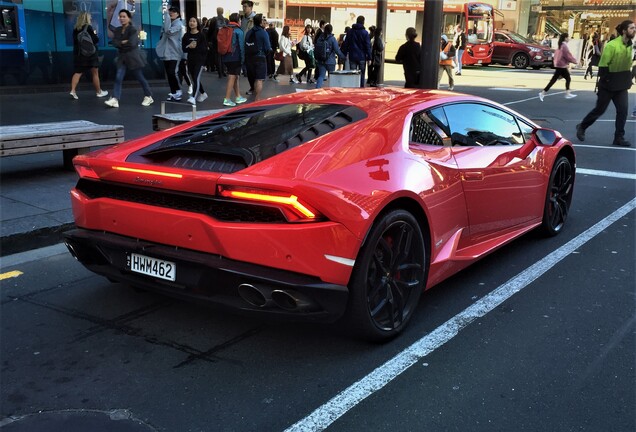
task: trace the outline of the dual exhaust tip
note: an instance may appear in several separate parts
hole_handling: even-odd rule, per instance
[[[251,284],[243,283],[238,286],[238,293],[242,299],[251,305],[260,308],[267,308],[275,306],[287,311],[294,312],[298,312],[311,310],[315,310],[318,306],[313,301],[304,295],[293,290],[271,289],[261,287],[257,287]]]

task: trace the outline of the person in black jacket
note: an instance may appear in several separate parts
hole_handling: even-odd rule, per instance
[[[201,30],[201,24],[197,17],[191,17],[188,21],[188,30],[184,35],[182,39],[182,46],[183,50],[187,55],[188,72],[190,73],[193,89],[193,93],[187,102],[195,106],[197,102],[203,102],[208,96],[205,91],[201,82],[201,75],[205,66],[208,48],[205,35]]]
[[[418,88],[419,83],[421,47],[420,43],[416,42],[417,33],[414,27],[408,27],[405,34],[407,42],[400,46],[396,55],[396,62],[403,64],[405,79],[405,88]]]
[[[274,55],[278,51],[279,45],[279,36],[273,23],[269,23],[268,27],[266,31],[269,37],[270,43],[272,50],[267,55],[267,70],[268,78],[277,81],[276,69]]]
[[[455,75],[461,75],[462,69],[462,59],[464,51],[466,47],[466,37],[464,32],[460,25],[455,26],[455,32],[453,40],[453,45],[456,51],[456,55],[453,60],[455,67],[454,69]]]
[[[99,77],[98,70],[99,63],[97,49],[97,44],[99,39],[91,25],[91,15],[87,12],[81,12],[78,16],[73,32],[73,51],[74,73],[72,77],[70,95],[73,99],[77,100],[76,88],[82,75],[89,70],[91,71],[92,81],[96,92],[96,96],[100,98],[109,95],[107,91],[102,90]],[[90,56],[83,56],[80,51],[78,41],[78,34],[86,27],[88,33],[91,37],[96,48],[94,54]]]

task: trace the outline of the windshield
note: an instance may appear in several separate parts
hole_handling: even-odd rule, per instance
[[[536,44],[536,42],[519,34],[513,32],[509,32],[508,35],[514,42],[524,44]]]
[[[493,37],[493,33],[492,20],[488,17],[469,17],[468,21],[467,36],[467,41],[472,44],[479,43],[488,43],[492,42]]]

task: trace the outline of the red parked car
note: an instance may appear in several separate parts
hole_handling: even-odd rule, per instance
[[[342,89],[332,88],[291,94],[249,104],[73,159],[80,180],[70,194],[77,228],[65,234],[68,249],[88,269],[116,281],[177,296],[205,300],[237,310],[313,320],[334,321],[341,318],[362,337],[377,340],[388,339],[401,332],[414,313],[421,293],[528,231],[539,227],[551,236],[560,233],[566,221],[575,179],[575,155],[572,145],[556,131],[544,129],[516,112],[488,100],[456,93],[395,88],[373,89]]]
[[[516,68],[523,69],[530,67],[534,69],[539,69],[543,67],[553,67],[554,50],[548,47],[540,45],[533,40],[522,36],[513,32],[503,30],[499,30],[495,32],[493,43],[494,47],[492,58],[492,63],[496,63],[506,65],[510,64]]]

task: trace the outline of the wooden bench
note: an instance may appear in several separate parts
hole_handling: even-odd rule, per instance
[[[0,157],[11,156],[62,150],[64,166],[69,169],[73,169],[72,164],[72,159],[75,155],[88,152],[90,147],[116,144],[124,141],[124,127],[120,125],[100,125],[92,122],[80,120],[81,121],[72,121],[32,124],[4,126],[0,126]]]

